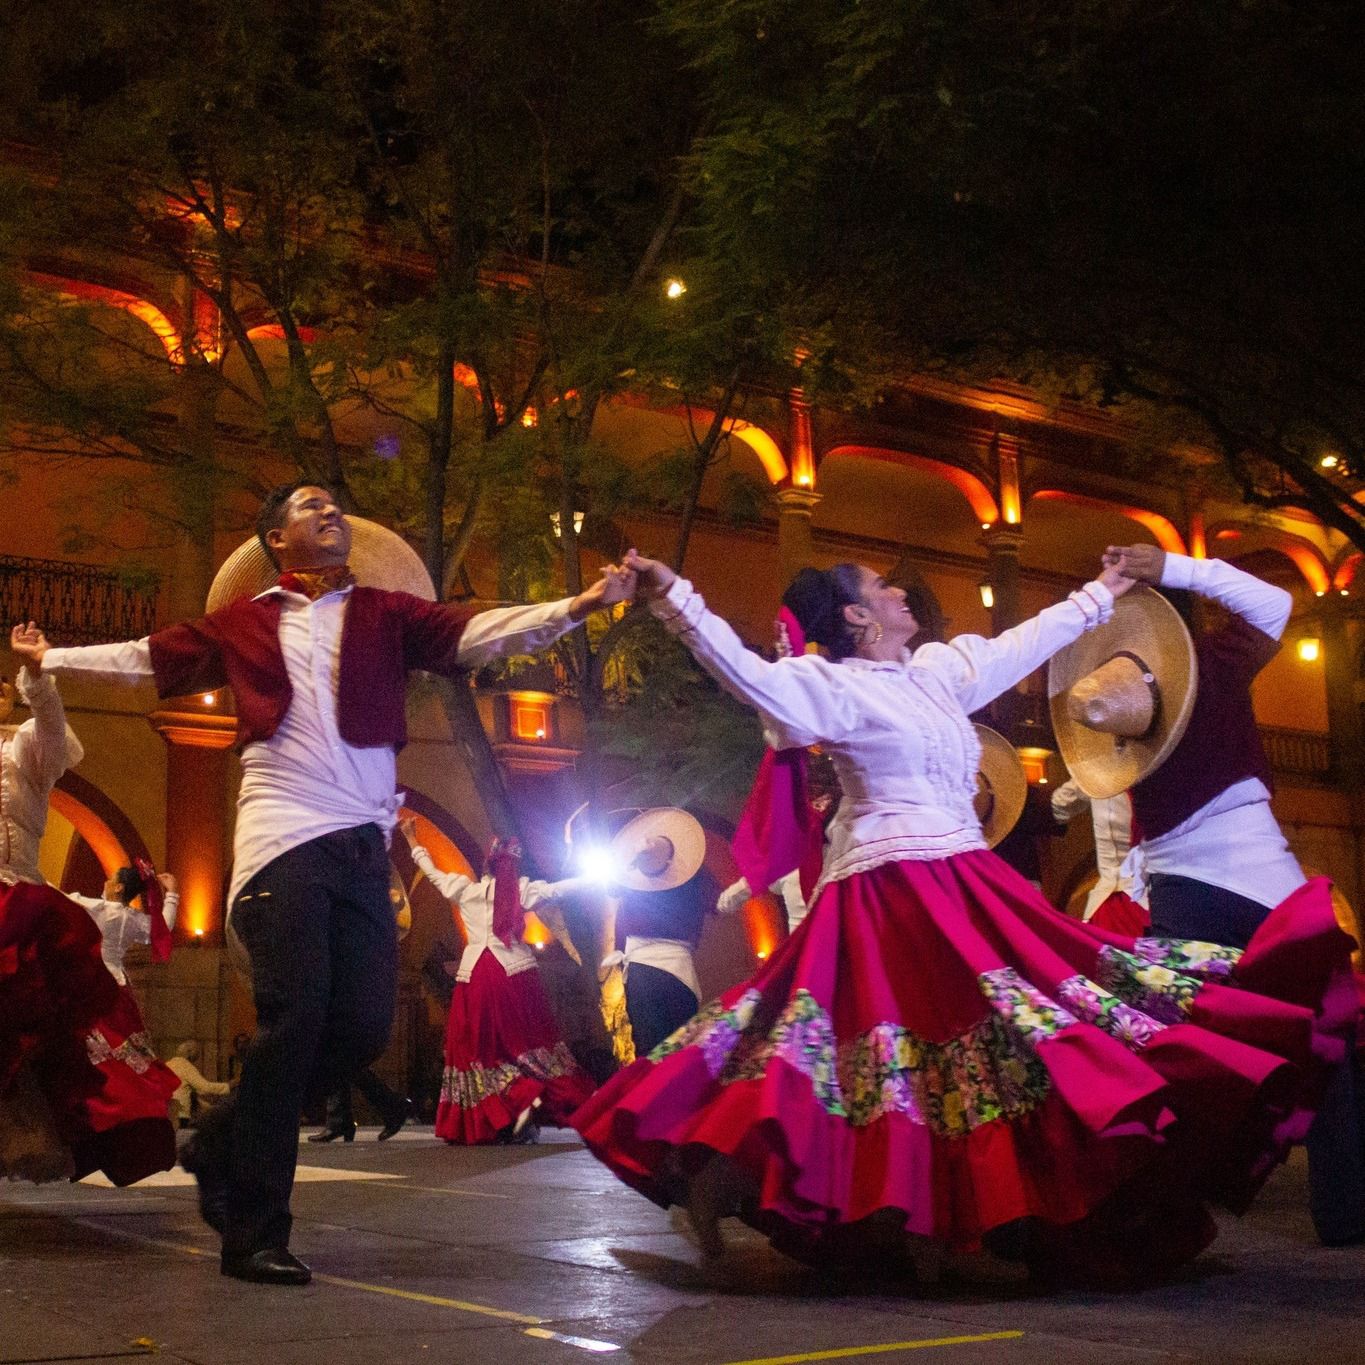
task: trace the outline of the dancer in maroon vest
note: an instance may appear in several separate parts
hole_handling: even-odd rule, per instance
[[[51,650],[38,631],[17,651],[46,672],[154,680],[162,698],[232,686],[236,701],[243,768],[229,903],[233,930],[250,956],[258,1026],[236,1098],[214,1108],[182,1160],[199,1180],[201,1214],[223,1237],[222,1273],[250,1281],[306,1284],[311,1272],[287,1250],[299,1111],[308,1096],[322,1097],[384,1051],[395,1008],[397,951],[385,846],[397,816],[396,753],[405,741],[405,676],[413,668],[459,676],[502,654],[542,650],[592,611],[629,597],[634,575],[611,566],[594,586],[571,600],[481,613],[356,584],[347,567],[352,531],[330,491],[300,483],[275,490],[263,503],[256,533],[283,577],[258,596],[127,644]]]

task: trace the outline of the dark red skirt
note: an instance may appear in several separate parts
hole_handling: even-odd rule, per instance
[[[89,1061],[85,1037],[98,1018],[117,1004],[119,987],[100,959],[101,935],[85,910],[47,885],[0,883],[0,1099],[9,1093],[23,1067],[49,1111],[55,1138],[70,1147],[82,1131],[81,1115],[84,1104],[103,1087],[102,1075]]]
[[[537,1121],[561,1126],[593,1092],[593,1082],[576,1064],[558,1029],[536,969],[508,975],[492,952],[485,951],[477,961],[469,982],[456,983],[448,1019],[442,1092],[436,1120],[435,1134],[451,1143],[476,1144],[492,1142],[512,1126],[522,1111],[539,1099]]]
[[[1124,1278],[1172,1265],[1197,1253],[1214,1235],[1209,1203],[1241,1211],[1290,1143],[1305,1134],[1325,1068],[1341,1059],[1358,1008],[1349,973],[1349,942],[1335,925],[1326,881],[1311,882],[1273,912],[1245,952],[1206,944],[1122,937],[1062,916],[994,854],[974,852],[943,860],[889,864],[829,885],[795,933],[753,979],[728,991],[653,1052],[607,1082],[573,1119],[591,1149],[627,1183],[662,1205],[685,1198],[687,1179],[716,1152],[730,1159],[753,1193],[743,1216],[784,1248],[813,1261],[836,1245],[846,1255],[854,1225],[889,1212],[908,1231],[969,1251],[994,1231],[1048,1248],[1056,1268]]]
[[[87,1055],[104,1079],[99,1091],[85,1098],[80,1111],[81,1134],[73,1145],[77,1178],[100,1168],[115,1185],[124,1186],[176,1165],[175,1129],[168,1117],[168,1103],[181,1082],[156,1056],[134,996],[123,986],[112,1010],[98,1021],[86,1038]]]

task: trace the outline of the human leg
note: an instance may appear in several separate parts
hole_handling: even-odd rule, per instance
[[[666,1038],[689,1020],[699,1009],[699,1000],[689,988],[666,971],[641,963],[629,965],[626,976],[626,1006],[637,1056],[646,1056]]]
[[[1185,939],[1245,948],[1256,930],[1270,913],[1270,908],[1230,890],[1183,876],[1156,873],[1150,879],[1151,936]]]

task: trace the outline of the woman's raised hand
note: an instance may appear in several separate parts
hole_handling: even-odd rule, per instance
[[[581,621],[593,611],[603,609],[633,598],[637,590],[636,574],[630,566],[624,563],[620,565],[610,564],[604,566],[597,581],[573,599],[570,608],[570,616],[576,621]]]
[[[636,577],[638,595],[646,598],[658,596],[667,591],[675,580],[676,575],[672,569],[662,562],[641,556],[632,548],[627,553],[622,562],[623,567],[632,570]]]

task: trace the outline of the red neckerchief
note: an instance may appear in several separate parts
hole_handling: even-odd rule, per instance
[[[823,857],[823,823],[809,802],[807,779],[807,753],[802,747],[779,751],[765,750],[755,782],[730,845],[736,861],[755,895],[760,895],[783,875],[800,868],[803,893],[809,894],[818,879]],[[779,653],[798,656],[805,652],[805,637],[793,614],[783,606],[777,622]]]
[[[276,584],[285,591],[301,594],[314,601],[325,595],[354,585],[356,581],[348,565],[342,565],[313,570],[296,570],[283,573]]]
[[[144,908],[148,914],[150,922],[150,949],[152,960],[159,963],[167,961],[172,953],[172,934],[165,921],[163,911],[163,890],[153,865],[146,859],[139,857],[134,859],[134,866],[143,883],[141,895]]]

